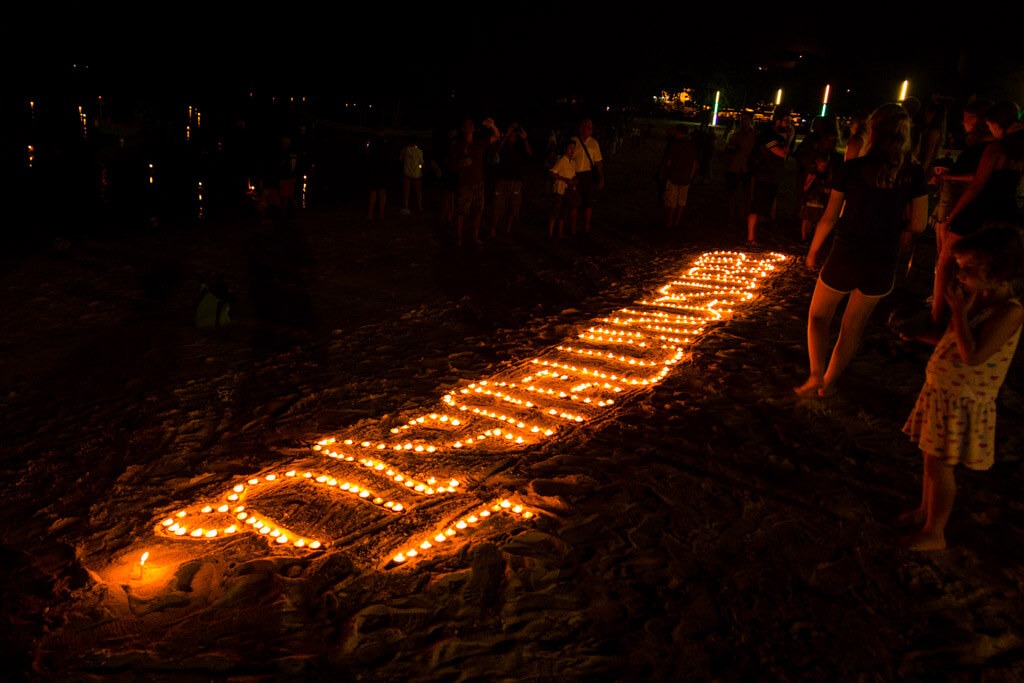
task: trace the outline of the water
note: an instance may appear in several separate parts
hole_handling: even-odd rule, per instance
[[[276,182],[276,164],[284,137],[290,139],[296,176],[296,204],[307,208],[313,180],[311,160],[306,153],[315,112],[305,98],[268,98],[262,101],[252,95],[213,102],[112,101],[102,97],[23,98],[5,105],[0,163],[10,195],[19,199],[24,220],[4,222],[3,235],[5,246],[40,246],[58,238],[68,239],[155,229],[176,222],[241,217],[252,211],[264,185]]]

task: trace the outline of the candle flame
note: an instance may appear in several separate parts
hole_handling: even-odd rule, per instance
[[[145,564],[145,563],[149,557],[149,553],[148,551],[143,553],[139,562],[140,566]]]

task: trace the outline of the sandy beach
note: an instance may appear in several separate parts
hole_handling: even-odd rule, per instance
[[[798,401],[793,392],[806,373],[806,313],[816,274],[806,268],[790,189],[761,249],[743,253],[744,227],[726,220],[720,158],[707,182],[694,185],[682,228],[665,231],[653,176],[669,122],[655,121],[649,137],[610,156],[591,235],[552,241],[546,236],[547,183],[539,162],[527,180],[523,213],[513,232],[461,249],[437,214],[435,188],[428,187],[426,213],[400,216],[395,192],[384,221],[367,222],[362,201],[323,202],[298,211],[285,221],[244,218],[165,225],[126,236],[84,238],[3,259],[0,328],[2,386],[3,638],[11,681],[532,681],[1017,681],[1024,678],[1024,472],[1024,375],[1019,354],[999,397],[997,464],[988,472],[963,472],[945,551],[915,553],[900,548],[894,517],[917,504],[921,455],[900,431],[921,386],[930,347],[900,340],[888,322],[924,310],[934,262],[934,234],[921,234],[895,292],[881,303],[836,397]],[[707,254],[720,250],[736,262],[772,264],[745,298],[671,348],[681,356],[648,386],[608,379],[546,364],[601,321],[626,309],[639,310]],[[202,287],[220,277],[233,294],[229,323],[215,328],[194,325]],[[537,384],[535,404],[558,403],[546,390],[560,382],[595,401],[567,403],[562,415],[526,411],[520,400],[526,377]],[[478,388],[540,431],[472,412]],[[237,534],[193,518],[235,516],[239,504],[271,533],[239,518]],[[438,417],[463,400],[469,406],[463,426]],[[641,362],[662,362],[669,350],[629,349]],[[450,445],[490,419],[486,439]],[[179,518],[190,525],[182,537],[167,531]]]

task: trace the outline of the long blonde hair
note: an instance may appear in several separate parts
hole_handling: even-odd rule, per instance
[[[911,117],[900,103],[888,103],[880,106],[872,112],[868,120],[869,134],[865,152],[861,155],[870,159],[869,180],[878,187],[890,188],[896,185],[901,172],[910,163],[911,145]]]

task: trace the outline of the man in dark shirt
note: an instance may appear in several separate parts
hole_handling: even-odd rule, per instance
[[[778,106],[774,111],[771,124],[762,129],[755,143],[753,154],[751,201],[747,218],[747,246],[757,246],[757,228],[759,217],[770,217],[772,213],[794,132],[788,108]]]
[[[527,159],[533,154],[525,131],[517,123],[513,122],[497,145],[498,162],[497,167],[497,179],[494,196],[493,211],[493,221],[491,227],[491,237],[495,236],[498,225],[505,225],[506,234],[510,234],[514,220],[518,217],[521,205],[524,171]]]
[[[697,171],[699,160],[699,151],[685,124],[677,124],[673,130],[673,137],[666,150],[659,173],[664,189],[663,195],[665,210],[665,228],[673,228],[679,225],[687,201],[689,187]]]
[[[452,145],[449,162],[451,170],[457,175],[456,202],[456,216],[457,244],[462,247],[464,226],[467,216],[471,220],[474,242],[480,245],[479,232],[484,211],[485,193],[485,177],[484,173],[485,157],[489,148],[501,135],[492,118],[484,119],[483,126],[488,132],[478,136],[472,119],[468,118],[463,121],[460,133]]]

